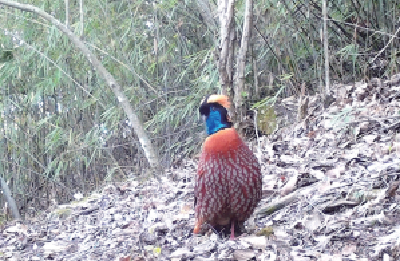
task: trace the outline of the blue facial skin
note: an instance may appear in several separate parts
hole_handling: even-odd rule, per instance
[[[227,123],[222,123],[222,117],[220,111],[216,110],[215,108],[211,107],[209,116],[206,119],[206,126],[207,134],[210,135],[214,134],[221,129],[226,128],[228,127]]]

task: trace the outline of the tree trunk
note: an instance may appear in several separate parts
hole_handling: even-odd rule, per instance
[[[79,6],[80,22],[80,28],[79,33],[80,37],[83,37],[84,33],[84,22],[83,5],[83,0],[79,0]]]
[[[326,0],[322,0],[322,13],[324,24],[324,44],[325,64],[325,92],[323,95],[329,94],[330,90],[329,84],[330,86],[329,75],[329,45],[328,36],[327,19]]]
[[[21,219],[20,214],[17,208],[16,203],[14,199],[11,194],[11,192],[7,184],[3,178],[1,176],[0,178],[0,187],[2,188],[3,192],[4,195],[11,209],[12,214],[15,219]]]
[[[233,86],[233,64],[231,61],[233,56],[234,26],[234,0],[218,0],[218,11],[220,23],[220,51],[219,58],[218,67],[220,82],[222,89],[222,94],[226,95],[232,90]]]
[[[245,73],[246,65],[246,56],[250,41],[252,33],[252,29],[253,25],[252,23],[253,19],[253,0],[246,0],[245,15],[242,34],[241,45],[238,56],[237,67],[237,82],[235,86],[234,99],[234,103],[236,110],[236,120],[242,119],[243,115],[243,109],[242,94],[245,89],[246,77]]]
[[[69,12],[69,0],[65,0],[66,15],[65,25],[68,27],[70,27],[69,16],[70,15]]]

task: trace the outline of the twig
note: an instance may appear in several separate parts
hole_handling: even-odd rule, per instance
[[[378,53],[372,60],[373,61],[368,62],[371,64],[379,57],[377,56],[380,56],[391,43],[396,36],[399,31],[400,31],[400,26],[395,33],[396,34],[392,35],[390,39],[384,48],[381,49]]]

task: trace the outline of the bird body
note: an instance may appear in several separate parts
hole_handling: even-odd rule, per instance
[[[194,232],[199,234],[202,224],[206,223],[212,226],[222,226],[231,225],[231,238],[234,238],[234,224],[246,221],[251,215],[261,199],[262,181],[260,166],[256,157],[239,136],[227,117],[227,109],[229,106],[226,96],[218,95],[212,95],[205,100],[200,108],[200,112],[206,118],[207,132],[209,134],[203,146],[197,172],[195,188],[195,219],[196,217]]]

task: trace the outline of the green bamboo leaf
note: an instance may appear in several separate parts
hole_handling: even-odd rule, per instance
[[[58,164],[58,166],[56,170],[55,171],[55,177],[53,178],[59,179],[60,175],[60,173],[63,169],[64,171],[64,166],[63,168],[64,165],[62,161],[59,161]]]

